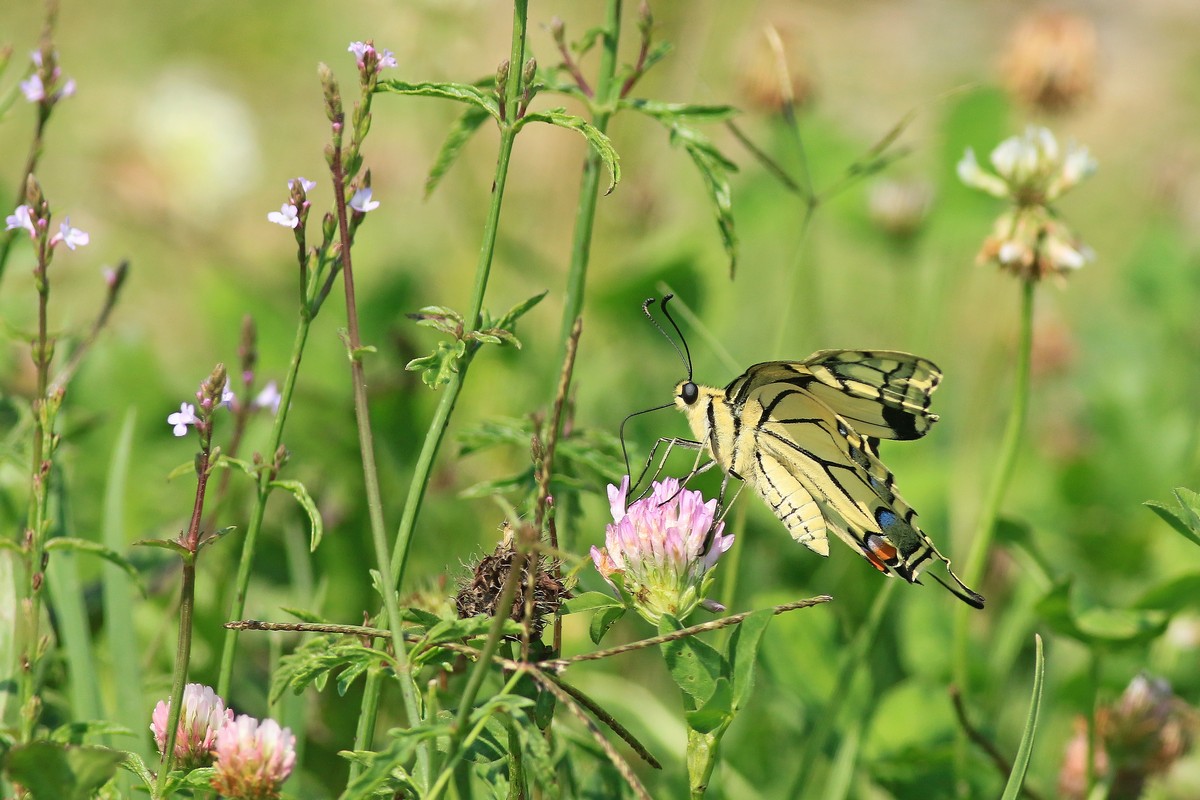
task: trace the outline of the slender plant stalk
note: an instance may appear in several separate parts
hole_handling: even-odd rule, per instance
[[[1032,343],[1032,324],[1035,281],[1023,280],[1021,286],[1021,296],[1018,349],[1013,388],[1013,398],[994,471],[986,492],[963,575],[964,582],[969,586],[977,586],[983,575],[990,549],[1000,505],[1012,477],[1027,414]],[[965,694],[969,691],[968,661],[969,657],[969,623],[972,610],[963,606],[957,609],[955,623],[955,682]]]
[[[585,159],[583,177],[581,182],[567,279],[566,294],[559,340],[561,349],[560,361],[566,358],[566,346],[574,321],[582,315],[587,272],[589,264],[602,168],[601,157],[590,147]],[[608,0],[602,42],[592,124],[600,133],[605,134],[613,112],[612,101],[621,20],[622,0]]]
[[[465,316],[473,328],[478,326],[495,251],[503,199],[516,132],[513,127],[522,90],[521,75],[525,49],[528,0],[515,0],[508,89],[504,102],[506,121],[500,124],[500,141],[490,206],[485,222],[469,309]],[[469,346],[457,370],[445,385],[426,434],[414,469],[390,559],[390,586],[398,589],[402,585],[415,526],[436,458],[476,349]],[[368,749],[374,731],[382,679],[378,672],[370,672],[367,677],[354,745],[355,749]],[[351,768],[352,779],[360,771],[356,765]]]
[[[197,485],[192,514],[188,530],[180,542],[188,552],[183,558],[177,643],[165,741],[156,782],[155,797],[161,796],[169,773],[174,763],[174,752],[179,721],[182,712],[184,691],[188,675],[192,637],[192,627],[195,593],[196,561],[200,548],[200,528],[208,479],[210,475],[211,417],[208,418],[208,428],[197,465]]]
[[[266,504],[271,492],[270,484],[272,477],[269,470],[265,469],[258,476],[256,499],[247,527],[235,583],[234,593],[227,619],[236,620],[243,617],[258,535],[261,529],[265,513]],[[282,440],[283,432],[313,316],[306,301],[302,300],[301,313],[295,336],[287,374],[284,380],[279,408],[275,418],[267,452],[271,454],[277,452]],[[227,629],[223,647],[217,691],[222,698],[228,699],[239,632],[237,629]]]
[[[341,246],[340,250],[348,323],[348,336],[356,419],[372,537],[380,575],[387,574],[389,559],[380,487],[375,459],[364,368],[361,356],[362,344],[358,320],[351,252],[351,237],[346,201],[346,177],[343,172],[340,132],[336,135],[331,165]],[[395,584],[385,584],[382,588],[383,600],[398,668],[397,676],[410,727],[419,724],[421,717],[415,684],[408,664],[407,649],[404,641]],[[429,748],[423,745],[417,749],[417,765],[414,776],[418,785],[424,785],[429,775]]]

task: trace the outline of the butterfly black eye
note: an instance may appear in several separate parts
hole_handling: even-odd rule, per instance
[[[681,386],[680,395],[686,405],[690,405],[696,402],[698,398],[698,388],[695,383],[688,381]]]

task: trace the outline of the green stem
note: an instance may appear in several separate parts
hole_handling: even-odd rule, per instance
[[[335,134],[334,152],[330,163],[335,193],[341,248],[341,257],[348,324],[348,335],[356,420],[373,545],[380,575],[388,573],[389,558],[380,487],[375,459],[364,368],[361,356],[362,344],[358,320],[351,252],[351,239],[346,202],[346,178],[344,174],[339,134]],[[409,725],[416,726],[421,720],[419,704],[404,641],[395,584],[387,584],[381,587],[397,665],[396,677],[399,683]],[[423,745],[417,748],[417,760],[414,777],[418,785],[425,785],[429,775],[429,746]]]
[[[1018,349],[1013,388],[1013,398],[991,481],[987,489],[979,516],[975,534],[963,574],[963,580],[968,586],[977,587],[981,580],[987,563],[1000,505],[1013,475],[1028,408],[1032,338],[1032,328],[1035,281],[1023,280],[1021,287],[1021,296]],[[955,632],[956,648],[955,683],[966,693],[969,689],[968,669],[969,649],[969,624],[973,611],[964,605],[957,609]]]
[[[602,170],[602,159],[594,149],[590,148],[585,159],[577,209],[567,281],[566,294],[559,340],[561,350],[560,355],[565,359],[565,348],[575,319],[581,316]],[[613,112],[611,104],[619,39],[622,0],[608,0],[595,98],[592,124],[600,133],[605,133]]]
[[[154,796],[161,797],[168,776],[175,762],[174,752],[177,736],[179,720],[182,713],[184,691],[187,680],[191,646],[195,587],[195,564],[194,555],[184,561],[177,646],[171,692],[169,696],[169,712],[164,749],[161,755]]]
[[[524,59],[528,0],[515,0],[508,91],[505,101],[507,122],[501,124],[501,134],[490,207],[485,222],[473,289],[468,312],[465,316],[473,328],[478,326],[496,245],[503,199],[516,132],[513,128],[521,91],[521,66]],[[469,347],[456,372],[442,389],[442,394],[427,431],[412,476],[390,560],[391,586],[398,589],[403,583],[411,542],[435,461],[476,349]],[[371,672],[367,677],[354,746],[356,750],[368,749],[374,731],[382,680],[379,672]],[[361,770],[353,764],[350,771],[352,779]]]
[[[227,618],[231,622],[243,618],[250,576],[253,565],[257,539],[263,523],[266,504],[271,492],[270,484],[272,477],[269,470],[264,467],[258,478],[256,501],[251,513],[243,543],[235,585],[234,595]],[[276,415],[268,447],[268,459],[273,458],[280,445],[312,319],[306,304],[302,309],[294,340],[288,371],[284,380],[279,409]],[[217,694],[228,702],[239,630],[227,629],[224,642],[218,681]]]

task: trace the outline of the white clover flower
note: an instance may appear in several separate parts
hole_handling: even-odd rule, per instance
[[[1044,205],[1051,202],[1095,172],[1097,164],[1086,148],[1072,142],[1068,144],[1065,153],[1061,151],[1053,133],[1044,127],[1029,126],[1023,135],[1011,137],[1000,143],[991,153],[990,160],[996,174],[989,174],[980,167],[972,149],[968,148],[957,166],[958,177],[967,185],[998,197],[1009,199],[1019,206]]]
[[[174,754],[180,768],[188,769],[212,764],[212,753],[218,733],[225,725],[232,724],[233,712],[225,708],[223,701],[211,687],[194,683],[186,685],[183,695],[183,703],[177,727]],[[158,702],[153,712],[151,728],[160,754],[166,746],[170,709],[170,700]]]
[[[368,187],[357,190],[349,202],[349,206],[354,210],[362,213],[366,213],[380,206],[380,202],[372,200],[372,189]]]
[[[682,620],[703,602],[703,594],[711,583],[711,571],[720,556],[732,546],[734,536],[722,536],[724,522],[714,522],[717,509],[716,500],[705,502],[700,492],[686,490],[673,478],[654,483],[651,495],[625,508],[630,478],[625,475],[620,487],[609,485],[608,490],[613,523],[606,527],[605,548],[591,548],[593,562],[604,578],[615,588],[614,576],[620,575],[622,584],[640,615],[655,625],[665,612]]]
[[[299,226],[298,210],[296,206],[289,203],[284,203],[279,212],[268,212],[267,217],[268,221],[287,227],[294,229]]]

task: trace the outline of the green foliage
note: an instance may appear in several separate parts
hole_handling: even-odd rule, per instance
[[[1200,545],[1200,494],[1188,489],[1180,487],[1176,489],[1174,493],[1178,504],[1176,508],[1152,501],[1143,503],[1156,514],[1187,539],[1195,544]]]
[[[36,741],[28,744],[14,746],[4,757],[4,773],[8,779],[22,784],[36,800],[87,800],[114,776],[118,766],[124,759],[124,754],[104,747],[71,745],[48,741]]]

